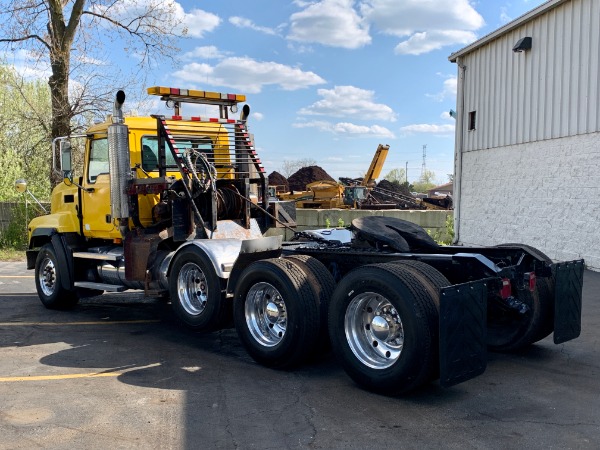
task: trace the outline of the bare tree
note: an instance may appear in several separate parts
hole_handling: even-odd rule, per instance
[[[284,160],[281,168],[281,172],[286,178],[290,178],[289,177],[300,169],[304,167],[308,167],[317,165],[316,159],[308,158],[297,160]]]
[[[91,87],[97,85],[106,70],[94,70],[93,62],[89,55],[96,55],[106,42],[122,41],[129,55],[135,54],[140,61],[140,69],[151,66],[156,58],[167,57],[174,53],[176,38],[186,33],[179,5],[172,0],[22,0],[18,1],[0,0],[0,41],[10,50],[25,50],[34,57],[40,66],[49,65],[48,83],[50,88],[52,117],[49,138],[71,134],[74,116],[96,109],[99,99],[106,98],[108,90],[104,79],[105,92],[91,93]],[[70,81],[76,71],[86,74],[78,83],[77,89],[70,89]]]

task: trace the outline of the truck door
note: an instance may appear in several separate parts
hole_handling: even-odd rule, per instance
[[[105,134],[102,136],[95,136],[87,142],[88,152],[87,165],[84,170],[84,186],[87,191],[84,191],[82,196],[83,230],[84,236],[109,239],[120,236],[119,231],[115,229],[111,215],[110,192],[110,182],[108,148],[108,140]]]

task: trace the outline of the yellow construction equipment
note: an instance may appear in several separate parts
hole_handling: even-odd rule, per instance
[[[380,175],[389,151],[389,145],[385,145],[379,144],[369,167],[362,181],[361,186],[365,186],[370,187],[374,186],[376,180]]]

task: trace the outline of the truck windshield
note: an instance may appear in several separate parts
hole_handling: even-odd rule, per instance
[[[158,140],[156,136],[144,136],[142,139],[142,168],[147,172],[158,170]],[[209,137],[181,136],[175,138],[176,144],[179,151],[182,152],[189,148],[195,148],[206,154],[210,158],[213,154],[213,142]],[[173,156],[168,147],[166,149],[166,161],[167,169],[176,169],[177,167]]]

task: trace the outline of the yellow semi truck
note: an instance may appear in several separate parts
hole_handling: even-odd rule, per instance
[[[195,330],[213,330],[232,320],[242,343],[253,358],[268,367],[295,367],[330,346],[349,375],[362,387],[387,394],[404,393],[439,377],[442,386],[450,386],[478,375],[485,370],[487,348],[502,351],[518,350],[553,333],[556,344],[580,335],[583,261],[554,263],[536,249],[518,244],[494,247],[439,246],[422,228],[404,221],[375,215],[353,220],[349,230],[317,230],[296,233],[294,242],[283,243],[280,237],[264,237],[267,230],[273,225],[288,226],[294,222],[294,204],[270,199],[265,172],[246,124],[250,109],[244,104],[238,119],[228,118],[245,100],[246,96],[156,86],[148,90],[174,108],[174,116],[124,117],[125,93],[118,91],[111,119],[90,128],[85,135],[84,169],[80,175],[71,171],[71,137],[56,138],[53,144],[59,155],[54,166],[65,179],[52,192],[51,213],[30,221],[27,267],[34,270],[38,295],[46,308],[63,309],[74,307],[81,298],[129,289],[141,289],[146,295],[169,297],[173,310],[183,323]],[[181,117],[181,107],[191,104],[211,105],[219,109],[218,118]]]

